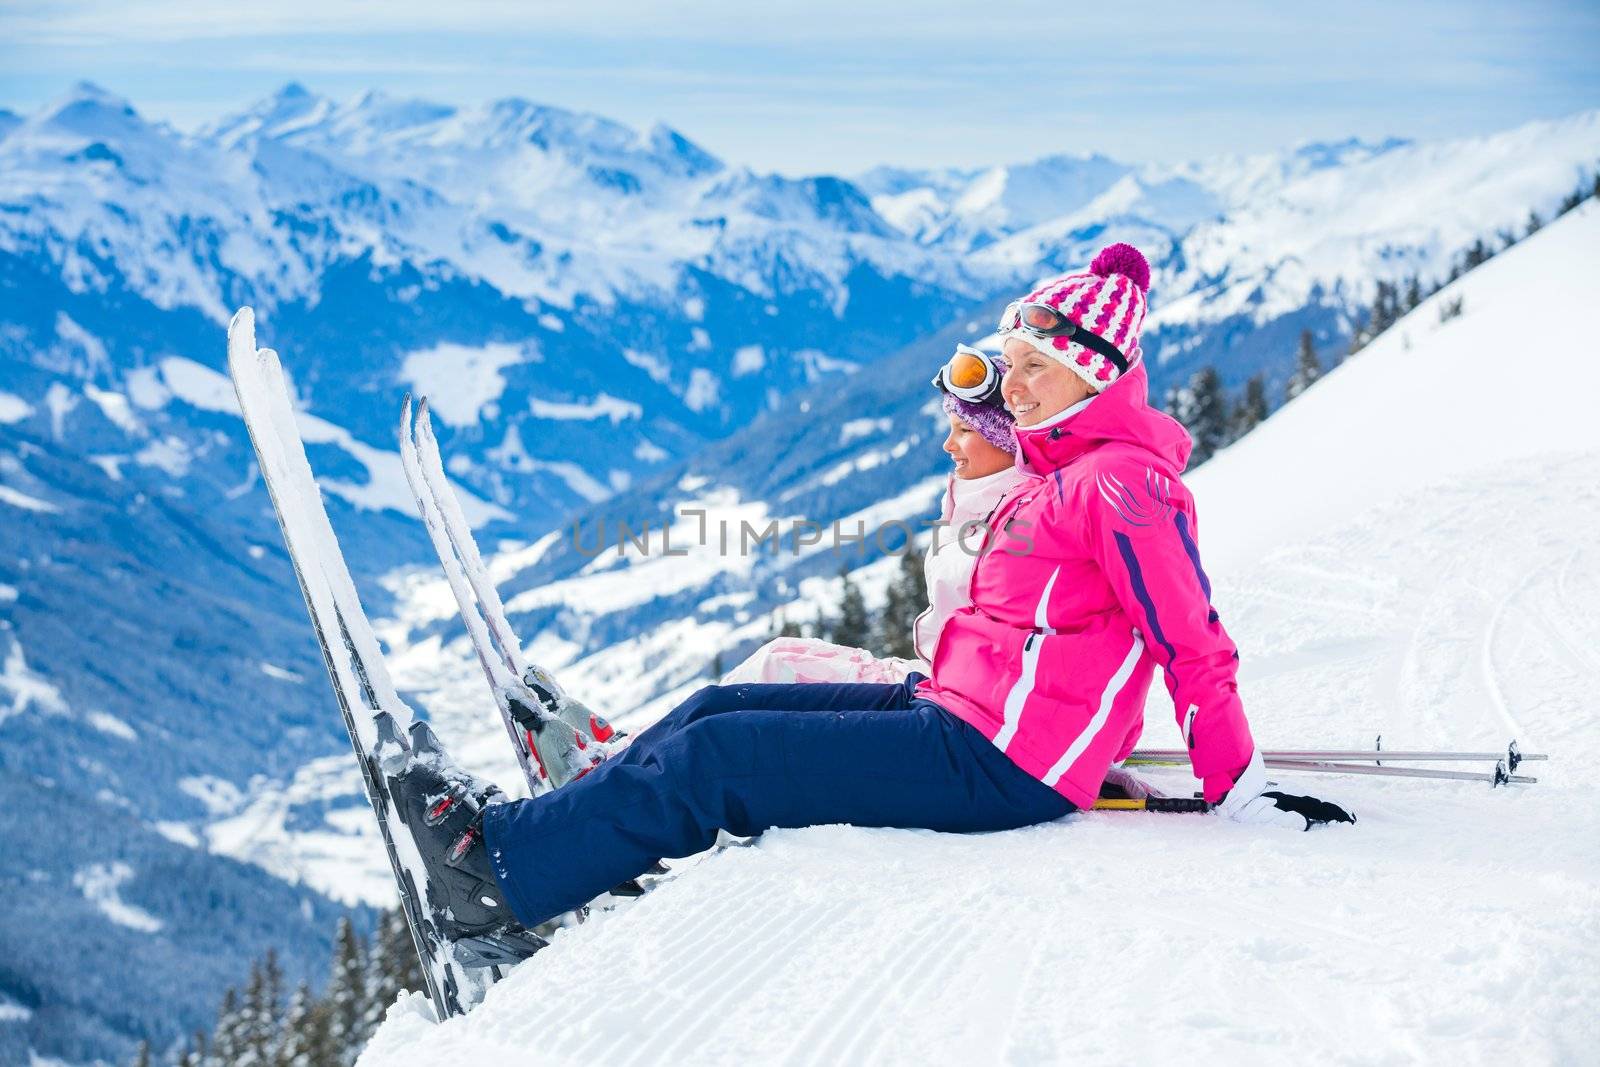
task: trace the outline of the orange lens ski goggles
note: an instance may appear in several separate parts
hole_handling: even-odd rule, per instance
[[[1000,385],[1007,366],[1000,359],[963,344],[958,344],[956,351],[933,378],[933,384],[940,390],[972,403],[1003,407]]]

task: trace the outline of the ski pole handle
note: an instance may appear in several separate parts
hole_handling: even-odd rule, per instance
[[[1202,798],[1162,797],[1153,797],[1126,799],[1102,799],[1095,802],[1092,810],[1101,811],[1145,811],[1161,813],[1208,813],[1212,806]]]

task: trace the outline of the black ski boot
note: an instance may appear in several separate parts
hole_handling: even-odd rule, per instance
[[[451,943],[462,966],[483,967],[514,964],[546,946],[546,940],[520,926],[500,890],[483,842],[482,823],[484,808],[501,794],[497,787],[474,778],[455,765],[425,722],[413,723],[408,746],[389,720],[389,736],[382,738],[378,749],[395,810],[410,832],[428,874],[426,894],[431,920],[441,936]]]

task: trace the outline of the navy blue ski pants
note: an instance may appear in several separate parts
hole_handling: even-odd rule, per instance
[[[703,688],[633,740],[629,747],[580,779],[538,798],[489,807],[484,820],[485,840],[501,887],[518,918],[529,927],[577,907],[646,870],[658,859],[692,855],[713,846],[719,828],[744,837],[772,828],[841,823],[958,832],[1005,830],[1052,820],[1075,810],[1073,803],[1021,770],[973,728],[929,701],[912,697],[918,674],[901,684],[756,684]]]

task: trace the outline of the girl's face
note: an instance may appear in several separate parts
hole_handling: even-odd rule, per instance
[[[1010,367],[1002,379],[1002,394],[1019,427],[1032,426],[1095,394],[1087,383],[1058,361],[1045,356],[1022,339],[1012,338],[1005,342],[1004,356]]]
[[[1013,456],[1008,452],[993,445],[978,432],[953,414],[948,416],[950,428],[942,447],[951,457],[954,464],[956,477],[963,479],[975,479],[997,473],[1013,465]]]

